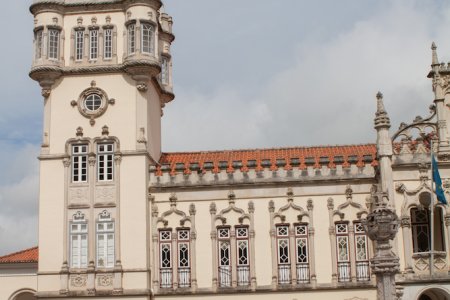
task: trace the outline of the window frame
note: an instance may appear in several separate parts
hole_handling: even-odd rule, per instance
[[[132,55],[136,53],[136,23],[134,22],[127,25],[127,53],[128,55]]]
[[[75,47],[74,60],[78,62],[83,60],[84,56],[85,36],[85,29],[83,28],[79,28],[81,29],[75,29],[75,34],[74,43]]]
[[[43,55],[44,37],[44,31],[43,27],[39,27],[41,28],[36,28],[35,33],[35,59],[41,59]]]
[[[87,183],[89,179],[88,153],[89,149],[89,146],[86,142],[81,144],[71,144],[71,183],[78,184],[83,183]],[[75,150],[79,148],[83,149],[84,146],[86,148],[80,152],[76,153]],[[85,172],[85,178],[83,181],[83,169]],[[74,175],[76,170],[78,170],[78,174]],[[76,175],[80,179],[75,179]],[[83,163],[85,165],[83,168]]]
[[[141,22],[140,27],[141,49],[141,53],[150,55],[155,54],[155,41],[156,29],[155,25],[148,22]],[[145,43],[149,43],[146,46]]]
[[[90,28],[89,31],[89,59],[90,61],[94,61],[98,60],[99,54],[99,28],[95,27],[96,28]]]
[[[59,61],[60,48],[61,30],[61,29],[52,27],[48,29],[48,45],[47,56],[49,60]]]
[[[115,154],[115,143],[111,141],[106,142],[96,143],[97,155],[97,183],[104,183],[113,182],[115,177],[115,168],[114,164]],[[108,163],[110,163],[111,172],[108,171],[109,168]],[[101,150],[100,147],[106,147],[106,150]],[[109,145],[111,147],[109,150]],[[103,176],[103,178],[100,177]]]
[[[77,219],[74,217],[69,223],[69,257],[70,263],[69,261],[70,268],[78,269],[82,269],[87,268],[88,264],[89,235],[89,231],[88,224],[87,220],[84,219],[84,215],[80,214],[82,217],[81,219]],[[74,260],[74,237],[77,237],[78,249],[78,264],[75,265]],[[82,244],[83,240],[83,236],[85,239],[85,246],[84,250],[85,254],[83,254],[83,246]],[[74,231],[72,226],[76,226],[78,229]],[[85,263],[83,263],[83,255],[85,258]]]
[[[105,268],[103,269],[112,268],[115,266],[115,221],[111,218],[110,214],[105,211],[99,215],[99,218],[96,223],[96,264],[97,268]],[[112,260],[109,264],[109,252],[110,244],[109,235],[112,235]],[[103,253],[100,253],[99,240],[102,235],[105,244],[104,246]],[[103,256],[105,263],[102,265],[100,265],[100,254]],[[102,225],[103,229],[100,229],[100,225]],[[108,225],[111,225],[111,228],[108,228]]]
[[[104,60],[112,60],[113,56],[113,52],[114,34],[114,28],[111,26],[107,27],[104,27],[103,30],[103,56]]]

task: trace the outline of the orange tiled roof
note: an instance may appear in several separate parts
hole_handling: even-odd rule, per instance
[[[19,263],[37,263],[38,261],[38,247],[34,247],[28,249],[13,253],[3,256],[0,257],[0,264]]]
[[[342,165],[344,168],[354,163],[358,166],[363,166],[366,162],[377,166],[376,155],[376,145],[372,144],[366,144],[362,145],[330,146],[281,148],[265,149],[235,150],[163,153],[159,162],[160,165],[156,167],[156,174],[160,175],[164,172],[168,171],[172,174],[181,173],[189,174],[193,171],[203,171],[210,170],[216,173],[225,168],[229,173],[239,169],[244,172],[250,169],[262,170],[268,166],[272,171],[282,167],[287,170],[297,167],[304,170],[308,165],[317,168],[323,166],[327,166],[333,168],[337,165]]]

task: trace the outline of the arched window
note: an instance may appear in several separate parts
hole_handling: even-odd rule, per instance
[[[142,23],[141,26],[141,49],[142,53],[153,54],[154,52],[155,34],[155,30],[153,25],[146,23]]]
[[[61,30],[56,28],[49,28],[48,33],[48,58],[52,60],[58,60],[59,58],[60,37]]]

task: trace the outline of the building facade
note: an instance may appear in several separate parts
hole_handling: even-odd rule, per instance
[[[174,40],[171,17],[163,11],[161,0],[35,0],[30,9],[34,17],[34,57],[30,77],[40,84],[44,101],[44,124],[40,157],[39,247],[0,257],[0,298],[9,300],[98,298],[103,299],[239,299],[253,298],[266,299],[376,299],[380,292],[376,284],[377,269],[372,260],[378,251],[366,232],[366,220],[381,194],[398,216],[400,229],[391,244],[400,266],[392,268],[396,291],[385,299],[450,300],[450,208],[433,200],[430,165],[432,150],[436,153],[446,193],[450,192],[450,83],[450,68],[438,62],[436,48],[433,44],[432,68],[428,76],[431,80],[435,97],[427,117],[418,117],[410,124],[403,123],[397,132],[390,134],[390,122],[381,93],[376,96],[375,132],[377,137],[375,144],[359,145],[195,152],[165,153],[161,151],[161,120],[164,106],[173,100],[171,45]]]

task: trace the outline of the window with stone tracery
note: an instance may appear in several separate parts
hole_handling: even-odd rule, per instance
[[[76,61],[80,61],[83,59],[84,49],[84,30],[76,30],[75,33],[75,59]]]
[[[250,271],[249,248],[249,232],[248,227],[236,227],[235,230],[236,234],[237,260],[237,282],[239,286],[248,286],[250,283]]]
[[[349,236],[348,223],[338,223],[335,225],[336,233],[336,241],[338,272],[338,280],[341,282],[347,282],[351,280],[351,275],[350,271],[351,267],[350,262]]]
[[[134,54],[136,50],[136,35],[135,24],[129,24],[127,28],[127,35],[128,33],[127,39],[128,55]]]
[[[99,33],[97,29],[91,29],[89,32],[89,38],[90,42],[89,49],[89,59],[92,60],[97,60],[98,56],[98,49]]]
[[[110,59],[112,58],[113,48],[113,29],[111,28],[106,28],[104,31],[104,59]]]
[[[60,35],[60,30],[58,29],[49,29],[48,34],[48,58],[54,60],[58,60],[59,51]]]
[[[413,241],[413,245],[414,253],[426,252],[430,251],[430,237],[429,214],[429,210],[425,209],[419,210],[415,208],[411,210],[411,222]]]
[[[141,50],[143,53],[152,54],[154,51],[154,47],[155,37],[154,39],[155,31],[154,26],[150,24],[144,23],[142,24],[141,25]]]
[[[304,223],[302,224],[294,224],[293,227],[294,231],[292,236],[290,231],[291,225],[287,224],[281,224],[276,226],[276,232],[278,267],[278,284],[288,284],[292,283],[292,274],[291,270],[293,262],[295,265],[296,283],[310,283],[309,257],[308,234],[308,224]],[[295,257],[292,258],[290,248],[295,247]],[[291,244],[291,237],[293,237],[293,244]]]
[[[357,281],[366,281],[370,280],[369,263],[368,242],[368,238],[365,232],[364,227],[361,222],[354,222],[353,227],[354,225],[355,237],[354,235],[355,243],[355,248],[356,254],[355,252],[356,264],[356,275]]]
[[[231,274],[232,270],[231,261],[231,240],[230,227],[224,228],[217,228],[218,238],[218,244],[219,276],[219,287],[231,287]]]
[[[172,230],[159,230],[159,237],[160,281],[160,288],[173,288],[174,276],[177,276],[178,288],[189,288],[191,285],[191,261],[190,246],[191,240],[189,228],[179,228],[176,232],[172,232]],[[176,266],[177,272],[173,272]],[[175,245],[172,241],[176,241]]]

